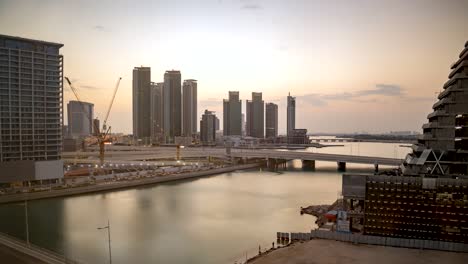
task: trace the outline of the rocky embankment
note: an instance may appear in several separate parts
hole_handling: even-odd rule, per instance
[[[316,223],[319,227],[323,225],[323,224],[327,222],[327,220],[324,215],[328,212],[332,210],[343,210],[344,208],[343,200],[342,199],[338,199],[331,205],[313,205],[303,208],[302,206],[300,212],[302,214],[309,214],[314,216],[317,217]]]

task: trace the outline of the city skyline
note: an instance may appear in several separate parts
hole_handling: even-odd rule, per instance
[[[73,80],[85,101],[94,102],[96,116],[102,119],[107,103],[93,98],[104,98],[112,93],[112,85],[118,76],[124,77],[109,122],[115,132],[132,133],[131,70],[136,65],[150,66],[154,72],[150,79],[160,83],[160,72],[173,68],[182,71],[187,78],[195,78],[200,83],[197,121],[205,108],[222,115],[222,99],[228,91],[239,91],[241,100],[249,99],[251,91],[262,91],[265,102],[278,103],[279,119],[279,133],[286,133],[285,101],[286,91],[290,91],[297,99],[297,126],[307,128],[309,132],[352,132],[357,131],[384,132],[392,130],[404,130],[417,131],[424,122],[425,114],[435,101],[432,95],[438,91],[446,78],[446,69],[452,62],[453,52],[464,42],[467,31],[468,19],[464,12],[468,7],[467,1],[413,1],[409,3],[397,1],[347,3],[338,1],[297,1],[295,5],[285,5],[280,1],[201,1],[196,4],[189,1],[176,3],[161,1],[154,2],[142,1],[137,6],[127,2],[74,3],[19,1],[1,1],[0,6],[0,30],[3,34],[63,43],[63,53],[67,58],[63,72]],[[58,15],[33,19],[38,10],[53,10]],[[68,87],[64,87],[65,103],[74,98]],[[175,17],[172,22],[165,22],[165,16]],[[191,45],[185,46],[184,39],[192,39]]]

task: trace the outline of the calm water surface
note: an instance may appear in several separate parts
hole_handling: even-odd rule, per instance
[[[105,263],[108,259],[106,231],[95,228],[106,225],[110,218],[113,263],[233,263],[237,260],[245,259],[245,255],[251,256],[258,252],[258,246],[269,247],[276,238],[276,231],[291,232],[306,232],[315,227],[313,216],[299,214],[300,207],[312,204],[332,203],[336,200],[341,190],[341,173],[336,171],[336,163],[316,162],[316,171],[302,171],[300,162],[290,162],[286,171],[273,172],[257,170],[228,173],[194,180],[182,181],[135,189],[115,191],[106,193],[32,201],[28,203],[31,242],[66,255],[71,258],[88,263]],[[365,143],[343,143],[347,146],[309,150],[330,153],[355,154],[360,155],[371,155],[402,158],[410,150],[395,144]],[[0,205],[0,231],[25,239],[24,219],[24,208],[22,204]],[[348,171],[363,172],[372,172],[372,165],[356,165],[348,164]]]

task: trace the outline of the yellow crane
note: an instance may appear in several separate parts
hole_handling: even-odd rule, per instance
[[[92,118],[88,112],[85,108],[80,98],[76,89],[72,84],[69,78],[65,76],[65,78],[77,100],[82,106],[85,113],[95,129],[97,142],[99,147],[99,153],[100,165],[104,165],[105,145],[106,142],[110,142],[109,134],[111,130],[111,126],[107,126],[107,121],[117,92],[120,82],[122,78],[120,77],[118,78],[117,83],[114,89],[112,98],[108,107],[105,118],[103,124],[102,130],[100,130],[98,126],[93,122]]]

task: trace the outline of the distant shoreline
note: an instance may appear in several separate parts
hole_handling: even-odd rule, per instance
[[[181,173],[176,175],[162,176],[157,176],[149,178],[105,184],[101,184],[79,187],[55,190],[45,191],[30,193],[12,194],[0,196],[0,204],[19,202],[27,200],[34,200],[51,198],[68,196],[72,196],[90,193],[94,193],[103,192],[120,189],[127,189],[140,186],[148,185],[152,185],[160,183],[189,179],[198,178],[211,175],[247,169],[256,168],[260,166],[259,162],[252,164],[248,164],[238,165],[201,171]]]

